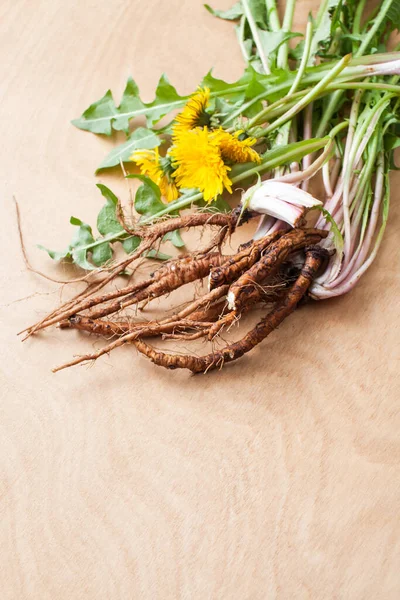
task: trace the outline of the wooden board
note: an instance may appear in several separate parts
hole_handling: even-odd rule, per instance
[[[400,509],[399,322],[400,265],[398,248],[400,177],[394,176],[390,224],[378,260],[349,296],[301,309],[254,352],[231,368],[202,377],[158,369],[126,347],[94,365],[53,375],[49,368],[99,344],[92,339],[55,329],[23,344],[15,334],[58,304],[60,288],[26,270],[20,250],[12,194],[19,200],[27,249],[35,267],[54,276],[72,276],[67,267],[57,267],[34,244],[61,249],[70,238],[70,214],[93,223],[102,201],[95,187],[94,169],[116,141],[97,138],[72,127],[69,122],[110,86],[118,99],[128,75],[133,74],[148,102],[161,73],[165,71],[181,92],[190,93],[212,65],[215,75],[232,81],[244,68],[231,24],[213,19],[199,1],[61,0],[4,0],[1,7],[1,84],[2,140],[0,145],[2,249],[1,273],[0,432],[0,600],[229,600],[306,599],[397,600],[400,596]],[[99,177],[126,198],[128,192],[119,173]],[[297,24],[301,27],[313,2],[298,1]],[[219,0],[218,7],[228,7],[231,0]]]

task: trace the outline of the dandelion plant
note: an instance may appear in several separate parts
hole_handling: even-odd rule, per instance
[[[196,373],[218,368],[252,350],[290,314],[305,296],[319,301],[349,292],[370,266],[378,253],[389,218],[390,170],[395,168],[395,150],[400,144],[400,51],[388,45],[400,26],[400,0],[385,0],[369,14],[364,0],[321,0],[317,15],[310,15],[304,34],[292,30],[296,0],[287,0],[281,21],[275,0],[240,0],[226,12],[205,5],[211,15],[233,22],[245,65],[243,76],[230,84],[207,73],[190,96],[182,96],[163,74],[151,103],[142,102],[137,84],[130,77],[118,106],[110,90],[73,122],[76,127],[102,136],[121,130],[127,135],[124,143],[112,149],[98,167],[97,173],[124,164],[124,172],[139,182],[134,204],[137,217],[128,221],[118,198],[105,185],[97,185],[106,201],[97,218],[98,236],[91,227],[73,216],[77,232],[65,252],[47,251],[53,259],[73,261],[86,271],[90,287],[26,330],[27,337],[54,324],[108,337],[108,342],[96,353],[80,356],[54,370],[93,360],[128,342],[155,363],[168,368],[186,368]],[[139,318],[128,310],[140,308],[182,286],[201,280],[208,280],[208,290],[156,320]],[[174,243],[182,254],[165,261],[146,281],[131,280],[107,290],[106,286],[131,273],[135,262],[142,257],[167,259],[159,250],[159,243]],[[257,325],[236,341],[222,343],[222,334],[254,307],[263,307],[264,315]],[[256,218],[252,238],[232,255],[223,251],[224,243],[239,226]],[[196,228],[216,230],[209,243],[191,253],[186,251],[180,231]],[[211,343],[211,349],[202,355],[187,352],[187,342],[200,339]],[[174,340],[179,350],[161,350],[150,344],[148,338]],[[243,195],[238,205],[226,202],[239,187]],[[119,243],[127,255],[118,259],[114,253]],[[146,127],[134,125],[137,117],[146,117]]]

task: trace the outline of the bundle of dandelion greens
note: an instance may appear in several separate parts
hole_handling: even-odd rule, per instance
[[[304,36],[291,30],[296,0],[287,1],[281,22],[275,0],[240,0],[228,11],[207,10],[219,18],[233,21],[246,66],[243,76],[232,84],[216,78],[209,71],[191,97],[180,96],[164,75],[160,79],[153,103],[143,103],[134,80],[129,79],[119,106],[115,104],[110,90],[73,122],[78,128],[107,136],[114,131],[125,131],[126,143],[114,148],[99,166],[98,171],[124,163],[136,164],[141,173],[128,175],[140,181],[134,204],[138,218],[128,223],[117,197],[105,185],[97,184],[106,201],[97,218],[99,236],[95,237],[90,226],[75,218],[70,219],[78,231],[65,252],[47,251],[54,260],[68,259],[86,271],[87,289],[26,330],[26,337],[52,325],[81,330],[109,338],[102,350],[76,358],[54,370],[93,360],[128,342],[159,366],[203,372],[220,367],[250,351],[293,312],[303,298],[324,299],[349,292],[375,259],[387,223],[389,202],[389,171],[394,168],[394,149],[400,145],[400,52],[388,50],[389,38],[400,26],[400,0],[385,0],[370,14],[364,0],[322,0],[316,18],[310,16]],[[155,320],[128,317],[125,309],[142,307],[182,286],[208,278],[208,291]],[[160,243],[167,240],[183,251],[184,243],[179,231],[195,228],[216,230],[210,242],[195,252],[186,252],[172,259],[159,252]],[[221,335],[246,312],[261,304],[266,312],[257,325],[236,342],[223,344]],[[259,220],[256,234],[233,255],[223,253],[223,245],[237,227],[256,216]],[[132,280],[134,264],[143,257],[167,259],[146,281]],[[190,340],[209,340],[212,349],[203,356],[181,352]],[[232,210],[222,195],[236,188],[245,186],[240,205]],[[175,340],[179,350],[163,352],[148,343],[147,338]],[[317,176],[322,180],[323,190],[318,199],[307,190]],[[128,255],[119,260],[113,256],[113,245],[119,243]],[[122,275],[130,277],[124,286],[103,289]],[[147,127],[132,128],[132,122],[138,116],[146,117]]]

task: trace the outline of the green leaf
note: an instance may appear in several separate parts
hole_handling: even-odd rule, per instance
[[[118,111],[115,105],[111,91],[109,89],[104,96],[99,100],[90,105],[84,112],[81,117],[72,121],[72,124],[81,129],[89,131],[93,133],[111,135],[112,129],[112,122]]]
[[[175,247],[180,248],[184,247],[185,243],[182,238],[179,230],[174,230],[176,231],[169,232],[163,237],[164,241],[171,241],[171,242]]]
[[[151,103],[146,105],[146,117],[148,126],[151,127],[172,110],[181,107],[186,100],[186,97],[180,96],[173,85],[171,85],[166,76],[162,74],[156,89],[155,100]]]
[[[389,151],[394,149],[400,146],[400,137],[396,135],[389,132],[385,136],[384,140],[385,150]]]
[[[254,117],[260,113],[264,106],[261,100],[252,103],[247,109],[243,111],[243,115],[250,119]]]
[[[139,246],[141,239],[139,236],[131,236],[122,241],[122,244],[123,248],[127,254],[129,254],[135,251],[138,246]]]
[[[78,228],[73,236],[71,243],[64,252],[56,252],[40,246],[39,247],[47,252],[52,259],[56,260],[61,260],[67,258],[85,270],[93,270],[96,266],[100,266],[109,261],[112,257],[112,250],[109,242],[119,241],[120,237],[126,235],[126,233],[118,222],[116,215],[116,210],[118,203],[118,199],[109,188],[102,184],[96,184],[106,201],[106,203],[101,209],[97,219],[97,225],[98,229],[101,234],[101,238],[95,239],[91,227],[76,217],[71,217],[70,223]],[[91,254],[91,260],[88,259]]]
[[[49,255],[49,256],[55,260],[60,260],[66,258],[70,258],[78,265],[87,270],[91,270],[95,267],[87,260],[87,251],[86,246],[91,244],[95,241],[93,236],[91,227],[76,217],[70,217],[70,223],[78,228],[72,239],[68,249],[63,252],[57,252],[49,250],[42,246],[37,246],[41,249],[45,250]]]
[[[171,255],[166,254],[160,251],[152,249],[153,250],[150,250],[144,254],[145,257],[151,259],[163,261],[169,260],[171,257]]]
[[[146,118],[149,129],[167,114],[182,107],[187,100],[188,96],[181,96],[169,82],[164,74],[159,80],[154,101],[146,105],[140,100],[138,88],[134,81],[130,78],[125,89],[120,106],[116,107],[111,92],[107,92],[103,98],[93,104],[77,119],[72,122],[78,128],[96,133],[110,135],[113,129],[128,131],[128,125],[131,119],[141,116]],[[268,86],[277,81],[273,76],[266,76],[258,73],[249,65],[243,75],[238,81],[231,83],[213,77],[211,71],[202,79],[201,86],[210,88],[211,97],[224,96],[228,97],[231,102],[243,101],[246,96],[246,89],[253,80],[255,73],[258,77],[260,85]],[[112,150],[97,170],[117,165],[120,160],[128,160],[135,147],[130,146],[131,142],[136,140],[133,133],[126,143],[118,148]],[[158,145],[149,140],[146,147]]]
[[[130,135],[127,141],[111,150],[110,152],[102,162],[96,171],[96,173],[104,169],[110,168],[119,165],[121,160],[123,162],[128,162],[133,152],[139,149],[152,149],[160,145],[163,141],[152,131],[143,127],[139,127]]]
[[[203,87],[208,87],[211,92],[227,92],[232,86],[236,86],[237,82],[233,83],[229,83],[221,79],[215,78],[212,74],[212,69],[203,77],[200,86]]]
[[[386,14],[386,18],[390,21],[391,21],[395,28],[398,30],[400,29],[400,0],[393,0]]]
[[[315,206],[314,209],[321,211],[325,219],[331,226],[331,231],[333,235],[334,242],[335,248],[338,254],[341,255],[343,251],[344,244],[344,240],[341,232],[336,222],[332,216],[329,211],[322,206]]]
[[[91,244],[95,241],[93,236],[91,227],[76,217],[70,217],[70,223],[78,228],[69,247],[72,259],[80,267],[86,270],[90,270],[94,269],[93,264],[89,262],[87,256],[88,250],[86,246]]]
[[[132,77],[129,77],[118,109],[119,116],[114,120],[113,124],[114,130],[122,130],[129,134],[129,122],[131,117],[129,115],[132,113],[143,112],[145,105],[141,100],[139,96],[139,89]]]
[[[247,84],[244,93],[244,97],[247,101],[254,98],[263,92],[265,93],[267,87],[273,83],[271,82],[276,83],[277,79],[276,75],[266,75],[261,74],[255,70],[251,64],[247,66],[243,75],[239,81],[244,84]],[[285,77],[287,76],[285,72]]]
[[[240,1],[235,4],[229,9],[224,11],[225,10],[214,10],[209,4],[204,4],[204,6],[212,15],[221,19],[228,20],[230,21],[239,19],[243,13],[243,9]]]
[[[37,244],[37,248],[38,248],[44,251],[54,260],[59,261],[66,258],[70,258],[71,256],[69,250],[69,248],[64,251],[57,252],[49,249],[43,246],[44,245]]]
[[[103,242],[93,248],[92,255],[92,260],[96,266],[102,266],[112,258],[112,250],[110,244],[107,242]]]
[[[161,192],[159,187],[149,178],[143,175],[135,174],[127,175],[128,178],[136,178],[144,183],[137,190],[135,198],[135,210],[140,214],[144,216],[151,216],[164,209],[165,205],[161,200]]]
[[[228,117],[231,112],[239,107],[243,103],[236,103],[234,104],[224,99],[224,98],[219,97],[215,99],[215,112],[219,119],[222,120]]]
[[[263,29],[267,29],[267,20],[266,5],[265,0],[248,0],[249,7],[255,21],[257,25],[262,27]]]
[[[248,65],[243,74],[236,82],[229,83],[221,79],[214,78],[211,70],[206,74],[201,83],[201,87],[208,87],[212,94],[228,97],[231,102],[237,103],[242,101],[246,98],[252,97],[250,91],[255,81],[258,81],[259,89],[264,89],[272,81],[276,81],[274,76],[259,75],[251,65]]]
[[[132,78],[129,78],[120,104],[117,109],[110,90],[99,100],[86,109],[80,118],[73,120],[72,123],[78,128],[99,134],[111,135],[113,129],[129,132],[129,120],[139,116],[145,116],[149,125],[156,123],[165,115],[173,110],[182,107],[188,98],[179,95],[173,86],[169,83],[167,78],[163,75],[158,83],[155,100],[148,104],[141,102],[138,87]]]
[[[320,6],[320,12],[315,23],[315,28],[311,45],[308,63],[309,66],[313,65],[315,57],[321,45],[325,45],[329,43],[331,36],[332,15],[337,7],[342,3],[342,0],[325,0],[324,7]]]
[[[93,236],[92,227],[75,217],[71,217],[70,221],[77,229],[70,244],[66,250],[62,252],[53,251],[41,246],[39,248],[46,251],[53,260],[70,259],[85,270],[92,270],[107,263],[112,257],[112,249],[111,244],[119,242],[125,251],[129,254],[136,250],[141,241],[140,237],[127,234],[118,221],[116,214],[118,203],[117,196],[106,186],[102,184],[96,184],[106,201],[101,209],[97,218],[97,227],[101,235],[97,239]],[[136,206],[143,215],[152,215],[166,206],[160,201],[160,191],[157,185],[148,178],[141,175],[132,175],[128,177],[140,179],[143,183],[137,193]],[[155,252],[151,256],[160,260],[167,260],[167,255]],[[175,245],[183,244],[178,232],[173,239]]]
[[[301,33],[278,31],[265,31],[258,28],[258,33],[261,40],[262,44],[265,54],[269,57],[274,54],[279,47],[284,43],[290,39],[296,37],[300,37],[303,35]]]
[[[92,233],[92,228],[87,224],[80,220],[79,218],[71,216],[70,223],[75,226],[79,227],[78,231],[75,234],[71,243],[71,247],[74,247],[81,242],[86,244],[91,243],[94,239]]]
[[[102,184],[96,184],[106,201],[106,203],[100,211],[97,218],[97,230],[103,235],[107,235],[111,233],[116,233],[121,231],[121,226],[116,216],[116,209],[118,205],[118,200],[114,193],[109,188]]]

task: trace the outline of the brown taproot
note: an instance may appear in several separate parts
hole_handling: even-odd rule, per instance
[[[79,356],[72,360],[58,367],[51,369],[54,373],[69,367],[83,363],[92,361],[104,355],[109,353],[113,350],[126,344],[134,342],[140,337],[156,337],[166,333],[177,331],[184,331],[189,328],[196,329],[196,334],[198,329],[204,329],[206,334],[212,323],[195,321],[189,319],[185,320],[178,320],[163,324],[152,322],[143,326],[134,328],[131,324],[129,331],[96,352],[90,354]],[[80,328],[88,330],[91,325],[89,321],[83,322],[82,320]],[[112,335],[112,327],[110,322],[109,335]]]
[[[246,271],[258,261],[265,250],[270,244],[281,237],[286,231],[280,230],[265,237],[246,245],[246,247],[228,259],[225,263],[218,267],[214,267],[210,272],[209,283],[209,289],[211,290],[222,285],[235,281],[242,273]]]
[[[261,321],[240,340],[218,350],[201,357],[196,356],[175,354],[158,351],[141,339],[134,340],[135,347],[154,363],[169,369],[183,368],[188,369],[194,373],[206,372],[212,369],[221,368],[225,363],[235,361],[258,345],[262,341],[292,313],[309,288],[323,260],[323,250],[312,247],[307,251],[304,265],[296,281],[290,288],[284,298],[274,306],[270,313],[264,317]]]
[[[209,273],[211,267],[221,264],[224,259],[220,252],[216,252],[207,254],[203,256],[191,256],[169,262],[155,272],[153,277],[149,284],[136,291],[129,294],[120,294],[116,300],[104,306],[90,311],[90,315],[92,319],[100,318],[109,315],[145,300],[153,300],[167,294],[184,285],[206,277]]]
[[[229,308],[239,313],[242,311],[245,306],[258,302],[260,285],[269,277],[277,273],[283,262],[287,259],[289,255],[309,245],[318,243],[322,238],[326,237],[328,232],[322,230],[310,229],[295,229],[283,235],[277,240],[268,245],[261,257],[259,261],[252,266],[231,285],[227,296]]]
[[[128,231],[131,235],[136,235],[141,238],[141,242],[137,249],[126,258],[114,263],[106,269],[102,268],[97,271],[108,270],[109,274],[91,289],[79,294],[42,319],[37,323],[21,332],[27,334],[24,339],[42,329],[49,327],[70,316],[111,299],[107,294],[93,297],[95,293],[113,280],[135,260],[141,256],[154,245],[157,240],[162,238],[168,233],[179,229],[203,226],[218,226],[223,229],[212,241],[213,247],[221,243],[226,235],[234,230],[238,218],[234,214],[216,213],[208,213],[204,212],[175,218],[169,218],[150,226],[139,226]],[[118,290],[112,293],[114,298],[129,292]],[[199,252],[207,253],[208,249]]]

